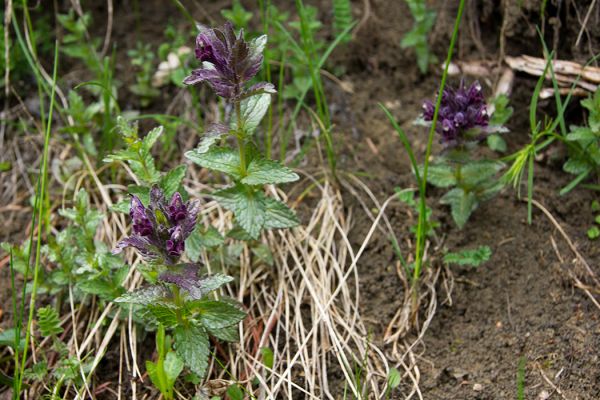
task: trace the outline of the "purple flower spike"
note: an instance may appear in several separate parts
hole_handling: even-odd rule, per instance
[[[133,231],[131,236],[119,242],[113,253],[120,253],[124,248],[131,247],[135,248],[145,260],[160,262],[170,265],[177,263],[185,249],[185,241],[194,229],[200,209],[198,202],[192,201],[184,203],[180,194],[176,192],[167,204],[163,191],[158,186],[154,186],[150,193],[150,205],[146,208],[138,197],[132,196],[131,202],[130,215],[133,221]]]
[[[187,208],[182,199],[179,193],[175,193],[172,198],[169,204],[168,209],[168,215],[170,220],[176,223],[183,221],[187,215]]]
[[[211,28],[203,27],[196,40],[195,54],[197,59],[202,62],[201,68],[193,71],[191,75],[184,79],[184,84],[191,85],[205,82],[220,96],[229,100],[236,100],[253,93],[244,91],[244,85],[258,73],[263,61],[263,52],[266,41],[265,34],[247,43],[243,37],[243,30],[236,36],[232,24],[228,22],[221,28]],[[263,86],[255,86],[265,92],[271,93],[275,91],[273,86],[269,84],[257,84]]]
[[[474,82],[468,89],[462,81],[457,89],[447,88],[443,91],[436,128],[436,132],[441,135],[441,143],[446,147],[452,147],[460,145],[474,138],[467,138],[466,135],[469,130],[478,129],[485,131],[489,123],[489,118],[485,101],[481,86],[478,82]],[[435,106],[432,101],[428,100],[423,103],[423,119],[429,122],[433,120]],[[475,140],[484,138],[485,134],[475,139]]]

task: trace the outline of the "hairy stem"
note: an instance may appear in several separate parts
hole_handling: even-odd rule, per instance
[[[237,99],[234,104],[235,106],[235,111],[237,122],[237,130],[235,134],[238,146],[240,161],[240,172],[243,178],[247,173],[245,142],[245,136],[244,132],[243,121],[241,111],[241,102]]]

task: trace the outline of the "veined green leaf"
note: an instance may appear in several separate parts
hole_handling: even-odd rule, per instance
[[[242,125],[246,134],[252,134],[256,129],[269,108],[271,100],[271,95],[266,93],[258,94],[245,99],[241,103],[241,113]],[[237,121],[234,117],[231,124],[234,131],[238,129]]]
[[[209,340],[205,331],[200,327],[193,325],[188,326],[178,325],[174,331],[174,344],[176,352],[183,360],[186,365],[196,374],[201,377],[205,375],[208,364],[209,352]]]
[[[441,198],[440,203],[450,205],[452,217],[460,230],[466,224],[471,214],[477,206],[477,199],[473,192],[466,193],[462,188],[454,188],[447,193]]]
[[[187,168],[184,164],[172,169],[160,179],[159,185],[161,189],[163,189],[166,198],[171,198],[175,192],[177,192],[185,176]]]
[[[297,226],[299,223],[297,216],[286,204],[272,198],[266,198],[265,200],[266,214],[264,227],[267,229],[290,228]]]
[[[147,305],[155,303],[160,300],[164,299],[168,295],[167,291],[164,287],[157,285],[153,285],[146,287],[142,288],[135,291],[126,293],[114,300],[114,302],[121,303],[127,303],[143,305]]]
[[[470,162],[461,167],[461,177],[464,183],[469,186],[476,186],[490,179],[503,168],[504,165],[500,162],[488,160],[482,160],[480,161]]]
[[[193,302],[195,307],[200,313],[200,318],[203,325],[212,330],[218,330],[238,323],[245,318],[246,314],[239,305],[220,300],[202,300],[202,301]]]
[[[281,183],[292,182],[299,179],[298,175],[289,168],[286,167],[275,161],[262,158],[255,158],[250,163],[247,170],[247,175],[241,181],[242,183],[250,185],[276,184]]]
[[[222,172],[231,175],[234,179],[239,180],[240,178],[240,161],[239,154],[233,150],[228,148],[212,148],[204,153],[198,153],[194,150],[186,152],[185,156],[193,162],[205,168]]]
[[[456,185],[456,179],[454,170],[452,166],[448,164],[442,163],[440,164],[435,164],[429,165],[428,169],[427,182],[434,186],[442,188],[450,187]],[[419,169],[420,176],[424,175],[422,165]]]
[[[261,230],[265,224],[266,213],[265,206],[265,196],[263,192],[239,185],[230,188],[215,192],[212,195],[222,206],[233,212],[239,225],[254,239],[258,238]]]

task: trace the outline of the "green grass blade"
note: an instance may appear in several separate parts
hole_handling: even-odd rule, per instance
[[[419,188],[419,215],[417,231],[415,267],[413,275],[413,286],[419,279],[423,263],[426,223],[426,193],[427,175],[431,150],[440,108],[443,91],[447,80],[449,66],[452,58],[465,5],[465,0],[460,0],[456,18],[445,64],[440,86],[438,92],[434,114],[428,137],[423,170]]]
[[[49,142],[51,130],[55,99],[56,91],[56,84],[58,65],[59,44],[56,40],[55,45],[54,64],[52,77],[53,81],[47,123],[45,127],[44,144],[42,159],[41,178],[39,189],[37,196],[38,206],[37,213],[38,211],[37,221],[38,221],[36,245],[33,283],[29,306],[29,313],[25,335],[25,341],[19,374],[18,387],[17,393],[20,393],[21,383],[26,364],[28,348],[30,340],[32,324],[34,316],[40,267],[40,259],[42,235],[42,216],[44,208],[44,200],[47,188],[48,172]],[[41,110],[42,114],[45,111]]]

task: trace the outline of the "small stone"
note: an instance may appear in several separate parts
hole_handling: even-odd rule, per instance
[[[483,390],[483,385],[479,383],[475,383],[473,386],[473,391],[480,392]]]

